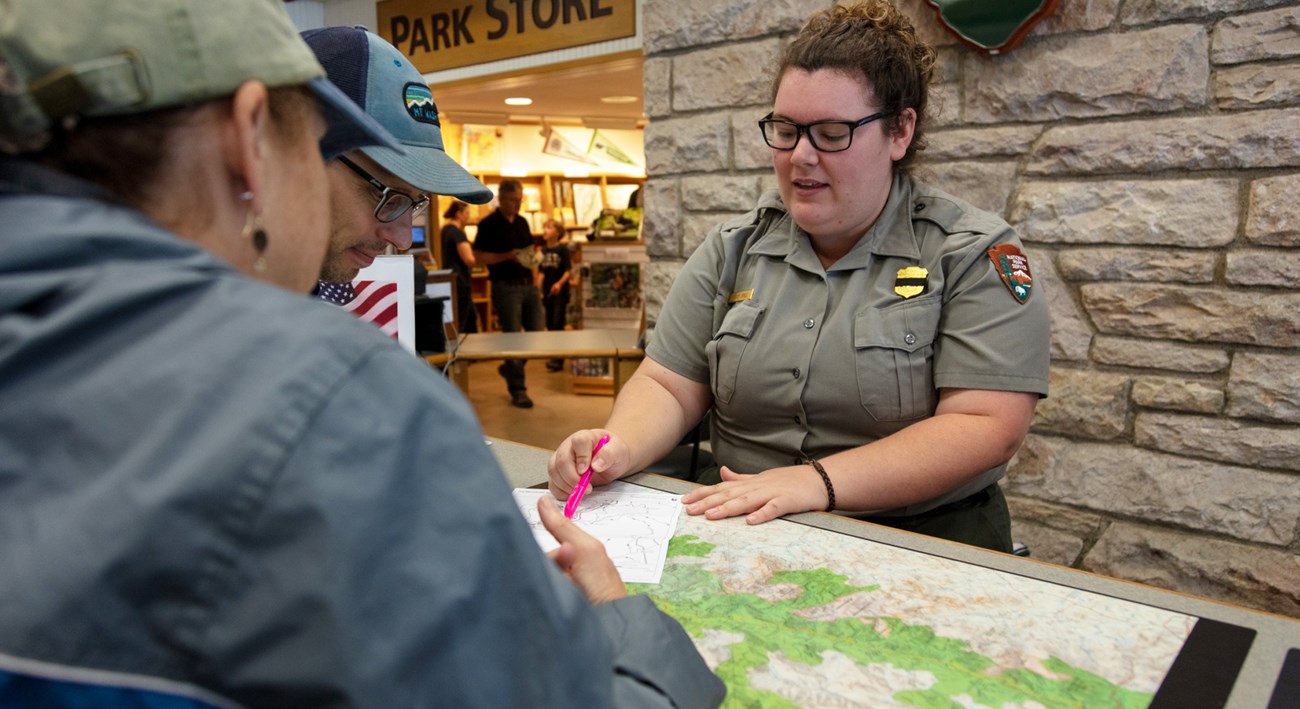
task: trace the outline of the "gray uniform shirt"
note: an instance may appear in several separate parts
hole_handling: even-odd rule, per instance
[[[647,349],[647,356],[688,379],[709,383],[713,394],[712,446],[715,459],[740,473],[752,473],[823,457],[877,440],[934,415],[940,387],[1048,393],[1049,324],[1046,298],[1019,275],[1004,281],[993,247],[1021,247],[1016,234],[1002,219],[902,175],[895,178],[882,216],[848,254],[824,270],[806,234],[796,226],[775,191],[763,195],[754,211],[716,226],[689,259],[670,291]],[[915,514],[972,494],[1000,478],[1006,466],[997,466],[958,489],[919,504],[875,514]],[[1029,296],[1022,303],[1012,287]]]
[[[672,707],[717,705],[724,692],[681,627],[642,596],[591,606],[540,552],[466,402],[447,381],[373,327],[327,304],[246,278],[132,210],[85,197],[89,186],[0,158],[0,576],[0,706],[35,702],[14,675],[74,693],[90,686],[69,679],[124,688],[161,688],[218,706],[327,707]]]

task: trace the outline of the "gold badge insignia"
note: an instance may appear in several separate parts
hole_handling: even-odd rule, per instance
[[[728,302],[733,303],[750,300],[752,299],[754,292],[753,288],[746,290],[733,292],[729,297]]]
[[[928,270],[921,267],[911,266],[897,270],[894,292],[905,299],[917,296],[926,292],[927,284]]]

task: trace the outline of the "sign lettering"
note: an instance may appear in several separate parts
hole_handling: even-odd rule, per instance
[[[379,34],[399,49],[423,73],[431,72],[633,36],[636,31],[636,0],[474,0],[470,2],[441,0],[384,0],[377,5]]]

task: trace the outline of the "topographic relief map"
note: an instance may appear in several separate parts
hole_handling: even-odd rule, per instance
[[[632,592],[647,594],[687,629],[708,662],[729,687],[725,707],[1088,707],[1147,707],[1198,618],[784,521],[749,527],[739,518],[715,522],[683,515],[670,545],[660,585],[631,584]]]

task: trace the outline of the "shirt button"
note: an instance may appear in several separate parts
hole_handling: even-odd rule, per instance
[[[805,320],[803,324],[806,329],[810,329],[814,327],[815,323],[813,319],[810,318]]]
[[[911,345],[915,344],[916,340],[915,334],[909,333],[905,335],[904,340],[906,344]]]
[[[796,367],[791,370],[792,376],[796,379],[800,377],[801,373],[800,369]]]

